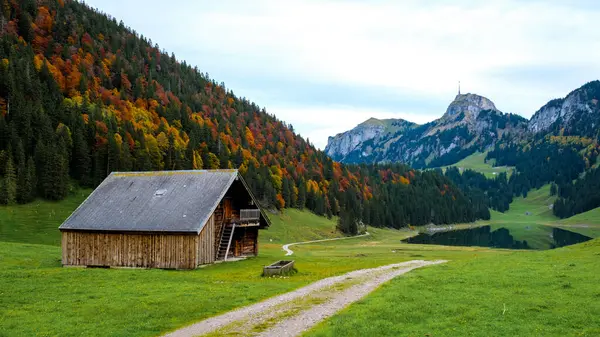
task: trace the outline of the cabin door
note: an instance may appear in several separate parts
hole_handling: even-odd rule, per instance
[[[232,199],[228,198],[225,198],[223,202],[224,213],[224,217],[226,220],[230,220],[232,216],[232,209],[233,211],[232,204]]]

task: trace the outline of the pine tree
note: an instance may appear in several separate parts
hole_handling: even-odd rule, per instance
[[[550,192],[550,196],[553,196],[557,194],[557,185],[554,183],[551,184]]]
[[[306,202],[307,197],[306,194],[306,183],[304,179],[305,178],[301,178],[298,183],[298,196],[297,203],[296,207],[300,209],[304,209]]]
[[[3,180],[2,178],[2,183],[0,187],[0,203],[7,205],[11,205],[16,202],[17,186],[17,179],[13,163],[12,156],[9,155],[5,167],[5,172]]]
[[[286,177],[283,178],[282,189],[282,195],[285,202],[285,205],[289,205],[286,207],[290,207],[288,206],[293,204],[292,203],[291,198],[292,200],[291,194],[290,183],[288,178]]]
[[[35,179],[35,165],[33,160],[30,156],[25,163],[25,165],[20,166],[18,170],[17,185],[17,203],[24,204],[30,202],[35,198],[35,188],[36,184]]]
[[[40,142],[36,148],[36,164],[38,168],[38,190],[41,196],[49,200],[61,200],[67,196],[69,187],[68,163],[66,146],[60,137],[57,143],[51,146]]]
[[[57,146],[53,149],[51,156],[53,160],[49,163],[51,175],[55,178],[51,180],[52,191],[47,191],[46,198],[53,200],[62,200],[67,196],[69,188],[69,174],[67,148],[62,138],[59,138]]]

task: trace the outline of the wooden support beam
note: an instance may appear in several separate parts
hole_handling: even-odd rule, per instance
[[[226,261],[227,259],[231,244],[232,238],[233,238],[234,232],[236,226],[234,223],[232,226],[232,229],[229,240],[225,255],[224,260]]]

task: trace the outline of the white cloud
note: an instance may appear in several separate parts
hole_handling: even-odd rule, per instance
[[[347,130],[349,122],[327,117],[318,126],[302,119],[317,114],[352,116],[353,125],[374,115],[369,105],[343,107],[320,105],[316,109],[307,94],[305,103],[287,102],[283,98],[259,92],[269,89],[261,84],[261,76],[285,79],[284,83],[307,82],[358,87],[373,91],[384,90],[391,95],[428,97],[441,102],[454,96],[457,81],[461,80],[464,90],[484,95],[494,100],[499,109],[519,113],[528,117],[549,99],[566,95],[570,91],[590,80],[597,79],[600,72],[600,13],[593,3],[546,1],[462,1],[449,3],[445,1],[337,1],[261,0],[249,2],[240,0],[204,1],[173,1],[167,6],[164,2],[136,0],[125,1],[103,0],[87,1],[112,14],[179,57],[209,73],[219,82],[223,81],[235,92],[252,100],[263,99],[255,102],[296,126],[296,130],[318,144],[326,142],[327,136]],[[386,116],[396,115],[395,111],[416,111],[415,107],[400,105],[379,113]],[[424,118],[428,120],[443,114],[448,100]],[[300,91],[296,96],[302,97],[302,88],[291,85],[281,90]],[[554,68],[567,69],[561,73],[553,72]],[[298,116],[285,111],[303,111]]]

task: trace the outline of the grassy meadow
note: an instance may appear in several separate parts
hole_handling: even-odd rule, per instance
[[[511,234],[518,240],[527,240],[530,246],[537,249],[546,249],[550,248],[552,241],[551,236],[553,227],[558,227],[594,238],[600,237],[600,207],[574,216],[566,219],[560,219],[554,216],[550,207],[554,202],[556,198],[555,196],[550,196],[550,185],[546,185],[537,190],[533,190],[529,192],[527,198],[520,197],[515,198],[508,211],[503,213],[491,211],[491,217],[490,221],[482,222],[491,225],[493,229],[504,227],[510,230]]]
[[[57,228],[87,197],[91,192],[91,190],[77,190],[69,195],[64,201],[56,202],[37,200],[27,205],[0,206],[0,241],[9,242],[32,243],[51,245],[60,245],[60,234]]]
[[[529,246],[535,249],[549,249],[553,242],[551,235],[553,230],[547,224],[559,219],[553,215],[552,211],[548,206],[554,203],[555,197],[549,196],[550,185],[546,185],[538,190],[531,190],[528,194],[527,198],[520,197],[514,198],[509,210],[503,213],[491,211],[491,220],[484,223],[491,225],[493,230],[502,227],[507,228],[516,240],[527,240]]]
[[[544,251],[524,251],[512,252],[501,255],[479,254],[470,259],[454,260],[446,264],[420,269],[394,279],[366,298],[353,305],[311,330],[307,336],[596,336],[600,335],[600,255],[600,241],[596,239],[579,245]]]
[[[557,220],[548,224],[555,227],[559,227],[564,229],[582,234],[591,237],[600,237],[600,208],[597,208],[571,217],[566,219]]]
[[[76,195],[61,203],[34,203],[24,206],[0,207],[0,220],[8,219],[20,230],[3,229],[0,241],[0,336],[107,336],[154,336],[220,313],[289,291],[320,279],[357,269],[373,267],[407,260],[449,258],[455,260],[467,259],[477,252],[497,254],[494,250],[433,246],[413,247],[399,242],[413,232],[371,228],[372,236],[326,243],[294,246],[297,274],[288,278],[261,278],[262,267],[284,257],[280,244],[285,240],[297,241],[335,236],[335,219],[328,220],[306,212],[291,210],[280,216],[273,216],[273,227],[260,232],[260,256],[242,261],[216,264],[190,271],[128,269],[62,268],[60,260],[61,253],[58,226],[86,195]],[[36,233],[36,225],[43,231],[43,235]]]
[[[405,244],[400,241],[415,231],[369,228],[370,236],[352,239],[294,246],[297,273],[287,278],[264,278],[260,276],[262,267],[284,257],[280,244],[341,236],[335,229],[336,219],[326,219],[300,210],[286,210],[283,214],[271,215],[273,226],[260,232],[260,256],[242,261],[216,264],[191,271],[127,269],[63,268],[60,261],[60,234],[57,227],[85,198],[90,191],[78,191],[62,203],[38,202],[22,206],[0,207],[0,336],[155,336],[217,314],[295,289],[320,279],[358,269],[417,259],[447,259],[448,263],[415,271],[394,280],[374,293],[308,333],[312,335],[442,335],[598,335],[599,318],[600,245],[597,240],[583,244],[550,251],[515,251],[473,247],[456,247]],[[507,214],[494,214],[491,223],[517,231],[533,224],[543,226],[554,221],[542,206],[548,202],[546,190],[531,192],[527,199],[517,199]],[[563,226],[578,225],[600,213],[582,214],[579,220],[563,220]],[[540,245],[545,237],[534,228],[522,233],[538,233]],[[533,214],[525,217],[525,210]]]
[[[317,240],[321,239],[334,238],[344,236],[336,228],[337,217],[330,219],[314,216],[312,213],[295,209],[287,209],[284,213],[276,214],[268,214],[273,226],[262,232],[260,236],[263,242],[275,243],[282,244],[296,242]]]
[[[452,165],[462,170],[470,169],[481,173],[485,175],[486,177],[491,178],[505,171],[509,177],[512,172],[513,167],[501,166],[503,167],[494,167],[493,164],[495,159],[490,160],[492,161],[485,162],[485,158],[487,153],[476,152],[471,155]]]

